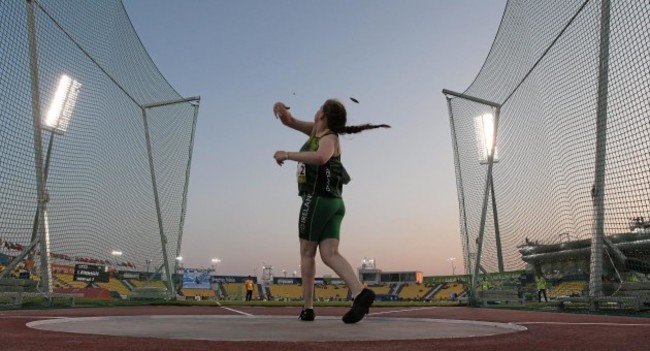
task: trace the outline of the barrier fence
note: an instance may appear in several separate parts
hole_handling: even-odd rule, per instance
[[[471,274],[475,298],[481,275],[488,273],[525,269],[557,284],[578,280],[585,281],[584,287],[563,296],[586,299],[596,306],[600,300],[630,299],[640,306],[650,301],[650,285],[647,276],[650,271],[650,59],[650,3],[646,1],[577,0],[557,1],[509,0],[507,4],[495,39],[486,61],[472,84],[462,93],[444,90],[448,103],[456,170],[461,232],[466,273]]]
[[[121,1],[115,0],[91,1],[10,0],[0,2],[0,252],[8,268],[1,275],[6,276],[15,268],[24,266],[39,283],[40,291],[52,293],[53,287],[52,265],[90,264],[120,270],[162,272],[170,295],[174,290],[171,274],[175,272],[183,234],[183,224],[199,98],[182,98],[161,74],[138,38]]]

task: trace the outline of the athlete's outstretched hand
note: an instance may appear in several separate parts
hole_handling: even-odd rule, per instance
[[[273,110],[274,115],[278,118],[279,118],[284,121],[290,118],[291,116],[290,112],[288,111],[290,106],[286,106],[284,103],[280,102],[276,102],[274,105]]]
[[[284,151],[276,151],[273,157],[278,165],[282,166],[285,160],[286,161],[288,158],[288,152]]]

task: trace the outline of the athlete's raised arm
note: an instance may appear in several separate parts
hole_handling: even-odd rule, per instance
[[[314,126],[314,122],[304,121],[294,118],[288,110],[290,108],[281,102],[274,103],[273,111],[276,118],[279,118],[284,125],[308,135],[311,135]]]

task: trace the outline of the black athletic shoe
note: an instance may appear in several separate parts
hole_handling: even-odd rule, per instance
[[[375,297],[375,293],[370,289],[364,288],[356,297],[353,302],[353,306],[342,318],[343,322],[349,324],[356,323],[360,321],[369,312],[369,308],[374,301]]]
[[[315,318],[315,314],[313,309],[303,309],[300,314],[299,318],[303,321],[313,321]]]

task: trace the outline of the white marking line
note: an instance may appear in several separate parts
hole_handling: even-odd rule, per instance
[[[421,308],[417,308],[398,310],[386,311],[370,313],[367,315],[372,316],[386,314],[398,313],[405,312],[409,312],[425,310],[435,309],[438,307],[425,307]]]
[[[70,318],[72,317],[68,317],[48,316],[30,316],[26,315],[26,316],[21,315],[19,316],[0,316],[0,319],[63,319]]]
[[[255,316],[252,314],[246,313],[242,311],[237,310],[223,306],[222,306],[219,308],[225,309],[232,312],[248,316]]]
[[[608,326],[620,326],[624,327],[631,326],[639,326],[650,327],[650,324],[643,324],[621,323],[611,323],[601,322],[603,323],[595,322],[509,322],[516,324],[539,324],[562,325],[585,325]]]

